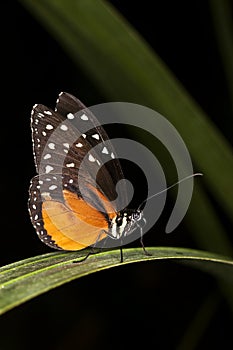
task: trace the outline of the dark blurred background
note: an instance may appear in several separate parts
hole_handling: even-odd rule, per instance
[[[109,270],[86,277],[63,286],[41,296],[7,313],[0,318],[0,346],[1,350],[38,348],[49,349],[112,349],[134,347],[138,345],[144,348],[171,349],[178,349],[179,344],[191,344],[186,349],[206,349],[229,348],[233,346],[232,333],[232,315],[226,302],[219,291],[217,283],[212,277],[198,270],[168,262],[135,264]],[[39,241],[29,219],[27,208],[28,188],[30,180],[35,174],[32,152],[30,128],[30,114],[32,106],[36,103],[42,103],[53,108],[59,91],[66,91],[75,95],[88,106],[106,101],[83,71],[75,66],[56,40],[16,1],[12,1],[3,7],[2,16],[8,19],[7,24],[2,33],[1,53],[3,57],[1,105],[2,109],[0,146],[1,150],[1,243],[0,262],[1,266],[15,261],[47,252],[52,251]],[[230,103],[221,60],[218,50],[208,3],[199,1],[183,2],[157,1],[155,11],[153,2],[145,1],[141,2],[110,1],[150,44],[230,142],[232,142],[232,119],[222,118],[222,111],[230,111]],[[186,233],[187,223],[182,223],[170,236],[164,233],[167,216],[165,211],[153,230],[145,235],[145,245],[179,246],[197,248],[194,242]],[[195,335],[187,331],[197,315],[207,326],[202,327],[198,321]],[[226,229],[230,229],[226,221]],[[182,343],[187,337],[187,343]]]

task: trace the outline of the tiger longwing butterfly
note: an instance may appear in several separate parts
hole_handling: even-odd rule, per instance
[[[55,111],[40,104],[34,105],[31,115],[31,124],[33,149],[35,164],[38,175],[32,179],[29,191],[29,212],[32,223],[40,239],[50,247],[65,250],[80,250],[90,246],[94,247],[100,242],[107,239],[119,240],[120,248],[123,237],[130,234],[133,230],[139,226],[138,222],[142,217],[141,210],[131,210],[126,208],[119,210],[113,203],[116,196],[116,183],[124,178],[120,163],[105,131],[96,118],[77,98],[67,93],[62,92],[58,96]],[[121,186],[119,195],[126,204],[127,201],[127,191]],[[97,152],[94,147],[101,144],[101,151]],[[94,178],[94,175],[98,169],[98,177]]]

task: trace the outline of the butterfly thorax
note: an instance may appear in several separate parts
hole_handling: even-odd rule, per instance
[[[141,220],[142,216],[142,211],[137,209],[138,210],[129,209],[125,209],[123,210],[118,212],[116,216],[112,219],[110,226],[110,232],[112,236],[114,239],[118,239],[124,236],[126,236],[134,230],[137,226],[137,222]]]

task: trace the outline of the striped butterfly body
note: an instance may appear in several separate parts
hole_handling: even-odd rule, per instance
[[[91,246],[95,247],[101,242],[111,239],[119,242],[118,246],[121,246],[123,238],[128,235],[137,227],[142,215],[141,210],[118,209],[115,200],[118,195],[123,203],[127,203],[127,190],[122,184],[116,193],[116,184],[124,178],[122,170],[114,149],[105,131],[93,114],[75,97],[66,93],[60,93],[55,110],[51,109],[39,104],[34,106],[31,115],[31,123],[34,159],[38,175],[32,179],[29,191],[29,211],[31,220],[40,239],[52,248],[68,250],[79,250]]]

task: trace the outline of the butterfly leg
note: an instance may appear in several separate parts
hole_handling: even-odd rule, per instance
[[[113,235],[108,232],[104,230],[104,232],[103,230],[104,234],[106,234],[108,238],[114,239],[116,240],[117,238],[113,236]],[[120,263],[124,262],[123,261],[123,249],[124,248],[120,247]],[[100,239],[100,237],[102,234],[101,232],[95,244],[97,244]],[[101,250],[105,248],[106,241],[106,239],[104,243],[103,241],[103,248],[102,246]]]
[[[120,250],[120,263],[123,263],[123,249],[121,245]]]
[[[120,247],[120,263],[124,262],[123,261],[123,249],[121,245]],[[113,236],[106,231],[105,232],[105,233],[109,238],[114,239],[116,240],[117,238]]]
[[[143,240],[143,228],[140,226],[139,225],[140,229],[140,237],[141,235],[140,242],[142,247],[145,255],[147,256],[151,256],[152,254],[147,251],[144,245]]]
[[[88,252],[84,257],[79,260],[74,260],[73,263],[77,263],[75,264],[80,263],[81,263],[87,260],[87,258],[91,255],[93,255],[97,253],[96,250],[95,252],[92,246],[91,251]]]
[[[92,255],[96,254],[100,252],[104,249],[104,244],[98,251],[94,250],[99,248],[96,248],[96,244],[97,245],[100,240],[101,242],[101,236],[104,234],[113,239],[114,239],[114,237],[106,231],[104,230],[102,230],[99,234],[97,238],[95,243],[94,244],[91,248],[91,252],[90,250],[82,259],[73,261],[73,263],[81,263],[87,260],[87,258],[91,255]],[[122,254],[121,255],[122,257]]]
[[[101,248],[99,251],[94,250],[96,249],[96,246],[101,239],[101,237],[104,232],[105,231],[101,231],[98,236],[95,243],[94,244],[91,248],[91,249],[82,259],[75,261],[72,262],[74,263],[78,263],[86,261],[89,256],[92,255],[97,254],[100,250],[101,252]]]

